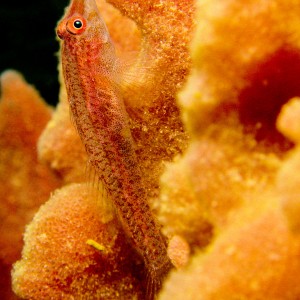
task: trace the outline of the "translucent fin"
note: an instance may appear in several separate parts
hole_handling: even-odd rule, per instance
[[[129,52],[126,56],[119,59],[116,63],[116,71],[118,74],[118,80],[116,83],[122,94],[129,102],[132,98],[133,99],[139,95],[141,95],[140,91],[143,90],[142,97],[139,101],[134,101],[131,103],[131,106],[142,105],[144,101],[142,100],[147,98],[149,94],[153,94],[153,85],[155,84],[154,75],[156,73],[150,58],[145,58],[138,52]]]
[[[93,167],[89,160],[87,161],[85,172],[86,177],[90,192],[94,194],[96,192],[98,192],[102,190],[101,184],[95,169]],[[101,192],[100,194],[102,196]]]
[[[98,201],[101,207],[106,211],[105,215],[111,215],[111,217],[115,216],[115,209],[108,193],[105,187],[102,183],[96,171],[93,167],[89,161],[88,161],[86,165],[86,170],[85,170],[87,181],[88,191],[90,195]],[[102,220],[105,221],[109,221],[107,220]]]
[[[161,283],[156,281],[149,273],[147,277],[146,287],[146,291],[145,300],[154,300],[158,291],[159,291],[161,284]]]
[[[147,278],[146,285],[146,289],[145,300],[153,300],[158,299],[158,294],[162,287],[162,278],[158,278],[157,276],[153,276],[154,275],[149,272]]]
[[[165,264],[159,269],[157,270],[153,270],[149,269],[148,272],[146,280],[146,289],[145,300],[153,300],[157,299],[158,294],[162,287],[164,281],[166,277],[169,273],[174,267],[171,262],[170,260],[167,260]]]
[[[130,58],[128,59],[127,57],[126,61],[121,61],[122,74],[121,78],[122,82],[122,84],[131,85],[135,84],[141,87],[147,82],[151,81],[151,76],[154,72],[154,67],[150,63],[146,65],[139,59]]]

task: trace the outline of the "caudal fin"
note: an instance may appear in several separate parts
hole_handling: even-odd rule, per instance
[[[174,267],[170,260],[168,260],[165,264],[158,269],[154,270],[150,268],[148,271],[147,277],[146,288],[145,300],[153,300],[157,299],[157,296],[162,287],[164,281],[170,270],[174,268]]]

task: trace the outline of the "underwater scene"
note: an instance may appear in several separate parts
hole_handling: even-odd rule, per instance
[[[300,300],[300,147],[300,2],[293,0],[193,0],[70,0],[51,28],[53,45],[51,65],[59,75],[40,75],[39,81],[27,80],[27,72],[15,65],[1,68],[0,129],[0,299],[17,299],[192,300]],[[43,35],[35,34],[35,41],[42,40]],[[51,86],[40,85],[44,80]]]

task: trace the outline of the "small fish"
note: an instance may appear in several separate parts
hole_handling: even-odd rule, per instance
[[[167,254],[167,248],[166,241],[155,220],[148,203],[141,173],[139,168],[126,112],[120,88],[121,74],[120,64],[115,52],[114,45],[94,0],[73,0],[57,28],[57,35],[63,41],[61,52],[63,71],[71,112],[77,129],[88,154],[90,162],[107,191],[124,230],[131,239],[136,249],[143,258],[148,272],[148,279],[145,299],[153,299],[160,288],[164,278],[173,266]]]

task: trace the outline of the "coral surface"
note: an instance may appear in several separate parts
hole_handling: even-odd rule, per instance
[[[86,189],[85,180],[93,180],[93,173],[89,171],[88,159],[70,118],[65,88],[61,78],[60,102],[38,142],[39,160],[46,164],[60,176],[65,184],[75,183],[79,184],[67,186],[55,192],[54,196],[40,209],[32,223],[27,227],[22,259],[16,263],[13,272],[13,290],[22,298],[40,299],[46,297],[57,299],[62,295],[67,298],[75,295],[87,299],[95,297],[99,299],[130,299],[136,297],[140,298],[145,279],[143,265],[133,249],[129,246],[128,241],[117,226],[117,221],[109,222],[100,220],[107,206],[102,204],[107,202],[106,194],[98,191],[95,197],[92,183],[89,188],[90,194]],[[193,20],[194,7],[191,0],[182,4],[171,1],[140,1],[136,2],[112,1],[113,6],[98,0],[99,9],[107,24],[108,28],[124,66],[124,80],[122,84],[125,104],[129,115],[131,131],[136,144],[136,152],[145,183],[149,199],[153,206],[158,206],[159,177],[163,171],[165,161],[171,161],[175,155],[183,152],[188,138],[184,130],[175,98],[177,92],[182,85],[190,66],[188,47],[194,25]],[[102,247],[110,249],[110,255],[105,255],[86,243],[87,240],[95,240]],[[116,244],[109,240],[108,233],[111,239],[117,239]],[[180,265],[184,255],[178,259]]]
[[[71,299],[75,296],[80,296],[81,299],[131,299],[139,294],[141,285],[138,278],[142,278],[135,263],[139,260],[134,258],[133,251],[124,238],[124,234],[116,227],[111,213],[103,207],[103,202],[92,196],[89,187],[84,184],[72,184],[57,191],[46,204],[42,206],[32,222],[27,228],[25,236],[25,245],[22,255],[22,259],[15,264],[13,285],[17,288],[18,294],[23,295],[31,299]],[[99,250],[86,243],[89,239],[101,244],[102,248]]]
[[[295,1],[226,1],[198,1],[197,27],[191,48],[193,68],[185,86],[178,96],[186,126],[191,137],[190,145],[182,158],[169,166],[163,177],[162,197],[166,223],[173,218],[189,220],[177,227],[191,242],[196,243],[203,233],[194,228],[203,226],[196,216],[205,217],[213,227],[214,238],[205,250],[197,253],[186,268],[171,275],[159,299],[256,299],[300,299],[300,290],[296,280],[300,274],[299,205],[299,178],[298,174],[299,158],[299,107],[300,83],[299,79],[300,41],[299,4]],[[193,221],[183,214],[185,207],[192,210]],[[174,231],[170,223],[164,230]]]
[[[169,0],[133,1],[110,0],[111,5],[97,1],[114,40],[121,60],[125,61],[124,98],[133,137],[136,143],[136,152],[145,180],[150,202],[170,241],[168,254],[177,268],[168,277],[158,298],[162,300],[191,299],[256,299],[299,299],[300,253],[300,179],[298,170],[300,165],[300,81],[297,75],[300,70],[300,7],[298,1],[282,0],[270,1],[198,0],[195,7],[192,1]],[[61,82],[60,103],[38,142],[39,158],[59,174],[66,185],[55,192],[48,202],[43,205],[26,231],[22,258],[13,266],[13,290],[22,298],[39,299],[43,298],[126,299],[143,298],[144,270],[140,258],[124,235],[107,204],[107,195],[86,184],[86,167],[88,159],[69,118],[67,101],[63,82]],[[139,52],[138,59],[132,59],[133,53]]]
[[[158,184],[158,179],[163,169],[162,161],[171,161],[175,155],[182,152],[186,146],[187,136],[183,128],[175,98],[177,92],[182,85],[190,66],[188,46],[192,36],[194,7],[192,1],[187,1],[183,4],[166,1],[162,4],[158,1],[127,1],[110,1],[117,9],[102,1],[97,1],[99,9],[105,20],[120,57],[121,61],[125,61],[125,67],[133,70],[127,70],[123,85],[126,108],[129,115],[132,135],[136,143],[136,149],[141,169],[145,174],[146,184],[151,197],[157,196]],[[82,169],[84,168],[86,159],[83,148],[75,131],[70,121],[65,90],[62,82],[59,106],[43,134],[39,143],[39,151],[41,159],[53,167],[68,182],[80,181],[84,180]],[[141,25],[141,19],[147,20]],[[132,56],[139,56],[134,60]],[[121,15],[120,9],[125,16]],[[128,18],[132,18],[135,22]]]
[[[0,230],[0,256],[2,280],[0,290],[1,295],[5,295],[5,291],[9,285],[4,279],[5,277],[9,278],[9,269],[12,263],[20,258],[23,244],[22,235],[26,224],[30,221],[40,205],[48,199],[51,191],[60,185],[60,181],[48,167],[38,162],[36,145],[39,136],[51,117],[51,110],[40,97],[34,88],[26,83],[20,74],[14,71],[7,71],[1,75],[0,123],[0,212],[1,225]]]

